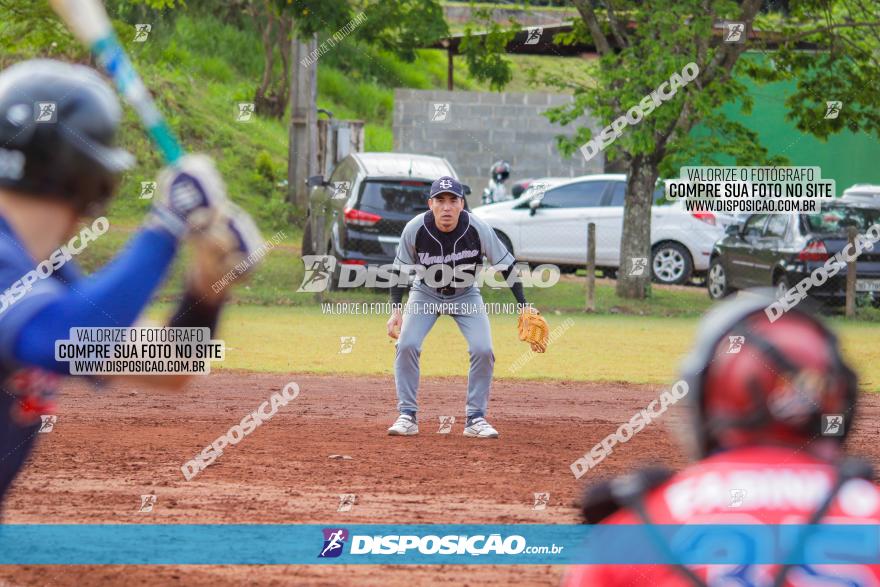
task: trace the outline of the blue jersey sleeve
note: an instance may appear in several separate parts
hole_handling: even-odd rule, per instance
[[[55,340],[68,338],[71,327],[127,327],[134,323],[166,276],[177,249],[177,240],[162,229],[142,229],[110,264],[89,277],[80,278],[77,270],[69,262],[50,278],[36,280],[27,292],[13,300],[11,294],[0,299],[0,361],[6,367],[28,364],[61,374],[69,374],[69,362],[55,362]],[[0,284],[7,289],[35,266],[34,261],[21,251],[15,251],[15,262],[0,262]],[[9,242],[0,242],[0,251],[12,249]],[[0,233],[0,240],[9,241],[9,235]]]

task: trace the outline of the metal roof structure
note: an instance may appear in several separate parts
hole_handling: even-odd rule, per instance
[[[518,31],[505,48],[506,53],[515,54],[572,57],[599,56],[596,48],[591,40],[587,42],[579,41],[566,45],[554,43],[554,39],[558,33],[570,33],[574,28],[573,22],[560,22],[524,28]],[[460,46],[465,36],[462,32],[438,40],[427,48],[444,49],[448,53],[447,90],[453,90],[453,57],[460,53]],[[779,46],[780,36],[779,32],[750,29],[745,32],[744,42],[758,42],[762,49],[773,50]],[[723,43],[728,32],[728,24],[736,24],[729,21],[719,21],[713,27],[714,45]],[[816,50],[814,43],[798,42],[795,47],[802,50]],[[612,47],[617,48],[616,40],[609,34],[608,41]],[[488,36],[488,32],[479,32],[472,35],[477,38]],[[633,21],[626,23],[626,28],[633,29],[638,25]]]

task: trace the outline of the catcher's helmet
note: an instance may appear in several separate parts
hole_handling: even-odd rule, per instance
[[[684,363],[683,378],[689,386],[688,399],[692,413],[696,457],[701,458],[716,450],[756,444],[794,444],[799,447],[822,436],[823,415],[843,415],[838,440],[845,438],[853,418],[857,392],[857,376],[843,361],[835,335],[817,319],[795,308],[771,323],[764,311],[773,298],[763,292],[756,295],[744,295],[735,300],[723,303],[705,317],[698,333],[696,347]]]
[[[127,152],[112,145],[121,119],[121,108],[112,90],[96,72],[84,66],[49,60],[32,60],[16,64],[0,73],[0,185],[24,194],[67,201],[76,207],[79,212],[96,211],[112,196],[118,184],[119,174],[133,164],[134,158]]]
[[[510,174],[511,168],[510,164],[506,161],[498,161],[493,165],[492,170],[492,176],[496,182],[500,182],[504,181],[509,178]]]

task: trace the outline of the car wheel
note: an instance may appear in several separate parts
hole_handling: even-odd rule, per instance
[[[315,253],[314,247],[312,246],[311,223],[307,219],[304,229],[302,241],[301,254],[304,255],[314,255]]]
[[[776,281],[774,285],[775,291],[775,298],[780,301],[785,295],[790,288],[789,282],[786,276],[782,274]]]
[[[652,264],[652,271],[654,280],[660,283],[674,285],[686,283],[692,275],[693,266],[689,252],[683,245],[673,242],[665,242],[655,247],[653,251]]]
[[[718,300],[730,295],[733,291],[729,284],[728,277],[725,269],[719,258],[716,257],[711,263],[706,279],[706,283],[710,299]]]
[[[496,230],[495,229],[495,233],[501,242],[513,256],[514,253],[512,245],[510,240],[507,235],[500,231]]]

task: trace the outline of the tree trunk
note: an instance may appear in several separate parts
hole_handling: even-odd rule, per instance
[[[264,54],[264,69],[260,85],[256,90],[254,99],[256,112],[264,116],[268,114],[267,110],[271,110],[270,99],[266,98],[270,91],[272,82],[275,54],[274,56],[275,47],[273,31],[275,23],[275,18],[270,7],[266,6],[265,17],[265,21],[262,25],[262,42]]]
[[[292,17],[282,14],[280,21],[278,42],[280,56],[282,61],[282,78],[280,86],[275,91],[280,109],[277,113],[278,118],[283,117],[285,111],[289,100],[290,80],[290,56],[287,48],[289,47],[292,25]]]
[[[616,292],[619,297],[631,299],[645,299],[650,291],[651,269],[651,214],[655,184],[659,174],[656,163],[637,155],[631,162],[626,189],[621,247],[620,266],[618,272]],[[639,267],[645,267],[640,272]]]

